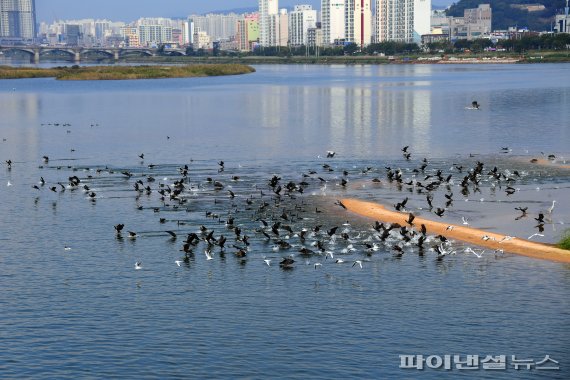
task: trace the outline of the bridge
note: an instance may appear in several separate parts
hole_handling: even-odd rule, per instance
[[[29,55],[32,63],[39,63],[43,55],[56,53],[68,56],[70,61],[78,63],[89,55],[96,54],[103,55],[116,61],[130,54],[138,54],[148,56],[154,56],[158,55],[160,49],[156,48],[149,48],[127,47],[122,48],[106,47],[80,47],[58,46],[40,46],[28,45],[16,46],[6,45],[0,46],[0,52],[21,52]],[[186,55],[186,50],[178,48],[166,48],[162,50],[161,54],[166,55],[177,55],[179,56]]]

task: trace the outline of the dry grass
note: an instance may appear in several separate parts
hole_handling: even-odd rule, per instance
[[[193,64],[195,65],[173,66],[96,66],[81,67],[77,66],[69,67],[60,67],[47,69],[39,68],[18,67],[0,66],[0,79],[12,79],[53,77],[59,80],[119,80],[142,79],[179,78],[186,77],[203,77],[212,76],[235,75],[250,73],[256,71],[251,67],[246,65],[236,64]]]

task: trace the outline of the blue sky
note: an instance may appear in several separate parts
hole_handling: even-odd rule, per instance
[[[132,21],[142,17],[183,17],[193,13],[204,13],[210,11],[247,7],[257,7],[258,0],[36,0],[37,21],[52,21],[56,19],[103,18],[120,21]],[[290,7],[296,4],[310,4],[320,9],[320,0],[279,0],[280,7]],[[432,0],[433,5],[449,5],[453,0]]]

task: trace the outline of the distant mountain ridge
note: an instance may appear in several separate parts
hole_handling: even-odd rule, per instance
[[[447,16],[462,17],[464,13],[464,9],[475,8],[480,4],[490,4],[492,9],[492,26],[493,30],[503,29],[513,26],[520,28],[526,27],[530,30],[542,31],[546,30],[550,30],[555,15],[563,12],[565,5],[565,0],[462,0],[450,6],[447,12]],[[544,5],[545,9],[541,11],[530,12],[510,6],[520,4],[540,4]]]

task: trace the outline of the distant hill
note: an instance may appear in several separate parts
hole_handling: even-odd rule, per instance
[[[462,17],[464,13],[464,9],[475,8],[480,4],[490,4],[492,9],[492,26],[493,30],[502,29],[506,29],[511,26],[516,26],[520,28],[526,27],[530,30],[541,31],[550,30],[554,17],[558,13],[562,13],[565,5],[565,0],[460,0],[449,8],[447,12],[447,16]],[[540,4],[544,5],[545,9],[541,11],[528,12],[527,10],[520,9],[510,6],[520,4]]]

